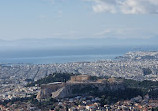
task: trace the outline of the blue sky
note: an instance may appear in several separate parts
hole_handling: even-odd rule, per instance
[[[0,44],[1,50],[22,49],[52,49],[70,47],[84,47],[82,46],[91,47],[103,47],[107,45],[156,45],[158,41],[158,2],[157,0],[24,0],[0,0]]]

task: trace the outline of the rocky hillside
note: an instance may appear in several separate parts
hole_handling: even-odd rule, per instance
[[[60,98],[71,97],[81,95],[79,96],[88,95],[94,95],[102,93],[104,93],[104,91],[113,91],[122,89],[122,91],[125,87],[120,83],[111,83],[107,82],[107,83],[90,82],[88,83],[57,83],[44,85],[42,86],[40,91],[37,96],[37,99],[46,99],[50,97],[55,98]]]

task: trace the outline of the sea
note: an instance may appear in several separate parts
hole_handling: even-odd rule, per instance
[[[12,63],[13,64],[47,64],[62,63],[77,62],[92,62],[106,60],[112,60],[116,58],[118,56],[120,56],[120,53],[119,55],[115,54],[98,55],[94,54],[96,55],[71,55],[61,56],[63,55],[59,56],[55,56],[41,57],[25,57],[19,58],[21,57],[15,58],[0,58],[0,64]]]
[[[85,50],[84,49],[80,50],[64,50],[56,51],[52,50],[42,51],[16,51],[12,52],[7,51],[7,52],[0,53],[0,64],[50,64],[61,63],[78,62],[89,62],[109,60],[114,60],[116,57],[121,56],[130,51],[156,51],[157,49],[157,45],[156,47],[146,48],[142,47],[140,48],[132,48],[125,47],[117,48],[111,48],[111,47],[104,49],[106,48],[101,49]]]

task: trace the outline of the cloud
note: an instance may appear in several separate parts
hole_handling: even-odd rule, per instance
[[[47,1],[53,4],[55,3],[55,0],[44,0],[42,1]]]
[[[115,13],[132,14],[158,14],[158,0],[87,0],[85,1],[90,1],[94,3],[92,7],[94,11],[94,12],[98,13],[103,12]]]
[[[57,3],[55,2],[65,2],[67,0],[43,0],[41,1],[49,2],[54,5]]]
[[[63,15],[63,11],[62,10],[58,10],[58,12],[57,13],[59,18],[61,18]]]

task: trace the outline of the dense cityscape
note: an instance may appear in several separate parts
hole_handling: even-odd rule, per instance
[[[150,81],[158,81],[158,52],[130,52],[122,56],[118,57],[114,60],[108,60],[92,62],[77,62],[73,63],[55,64],[1,64],[0,67],[0,99],[2,103],[7,100],[13,100],[16,98],[32,98],[33,95],[37,95],[41,90],[41,86],[37,84],[26,86],[29,84],[41,80],[42,78],[49,77],[49,75],[53,75],[55,73],[69,73],[73,75],[80,74],[89,76],[88,75],[97,77],[116,78],[120,78],[139,81],[149,80]],[[58,102],[53,103],[53,109],[59,109],[59,107],[64,111],[69,107],[69,111],[83,110],[86,111],[97,111],[95,110],[101,111],[108,110],[106,111],[120,110],[118,111],[125,110],[129,110],[134,111],[137,109],[144,109],[144,111],[151,110],[154,108],[158,107],[158,100],[151,98],[147,95],[136,95],[139,97],[133,97],[123,101],[117,101],[117,103],[101,105],[100,100],[103,98],[99,97],[91,96],[89,101],[88,96],[81,95],[83,96],[78,95],[73,98],[68,98],[58,99]],[[30,103],[22,102],[20,106],[18,106],[23,111],[27,110],[30,111],[30,108],[34,108],[37,110],[42,110],[38,107]],[[15,102],[15,104],[7,105],[7,107],[1,106],[2,111],[5,109],[4,111],[8,108],[8,111],[16,110],[15,105],[17,108],[18,103]],[[47,107],[45,110],[48,111]],[[59,80],[55,82],[60,82]],[[157,86],[154,90],[156,90]],[[61,88],[60,91],[61,93]]]

